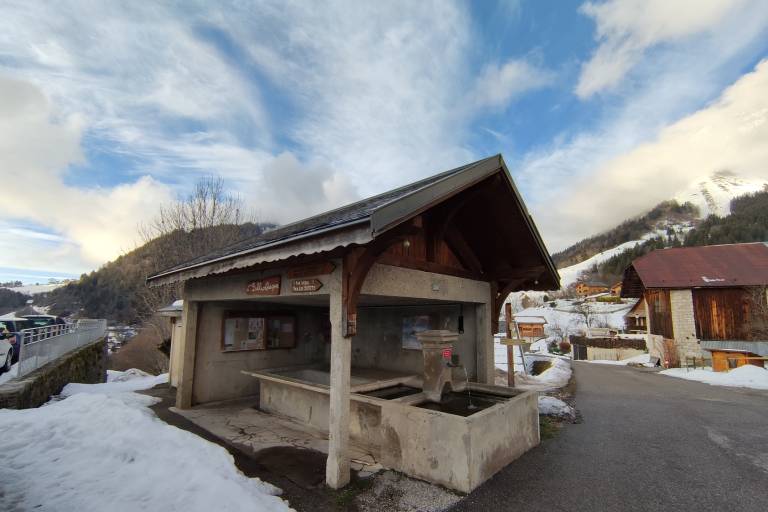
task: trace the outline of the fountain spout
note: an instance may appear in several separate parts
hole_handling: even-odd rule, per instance
[[[423,383],[422,387],[428,401],[439,402],[446,387],[453,389],[451,360],[453,345],[458,339],[458,333],[445,330],[434,330],[417,333],[417,337],[421,343],[424,363]]]

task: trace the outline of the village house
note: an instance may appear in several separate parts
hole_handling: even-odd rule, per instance
[[[641,297],[624,316],[625,326],[625,331],[629,333],[647,333],[647,327],[646,305],[645,300]]]
[[[173,341],[178,345],[177,406],[182,410],[226,400],[250,398],[260,411],[282,415],[328,433],[326,481],[333,489],[345,486],[350,480],[350,446],[366,448],[383,466],[467,493],[539,441],[536,393],[494,386],[494,334],[505,297],[517,290],[551,290],[559,288],[559,276],[500,154],[266,233],[158,273],[147,280],[152,287],[183,282],[182,334]]]
[[[621,295],[621,291],[622,285],[621,281],[618,282],[613,284],[610,288],[610,295],[618,297]]]
[[[578,296],[583,297],[599,294],[610,292],[608,286],[602,283],[596,282],[578,282],[575,287],[575,292]]]
[[[517,328],[517,332],[520,338],[525,338],[527,341],[532,342],[545,337],[545,329],[544,327],[547,323],[546,319],[541,316],[529,316],[515,315],[514,320]]]
[[[684,363],[686,359],[711,356],[714,370],[720,371],[746,364],[764,365],[764,359],[768,354],[768,339],[766,331],[765,305],[768,282],[768,245],[761,243],[738,244],[664,249],[654,251],[635,260],[625,271],[622,290],[622,297],[644,298],[646,306],[648,348],[651,355],[669,361],[675,358]]]

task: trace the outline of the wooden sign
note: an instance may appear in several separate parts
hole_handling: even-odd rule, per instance
[[[294,293],[298,293],[315,292],[321,289],[323,285],[322,282],[317,279],[294,279],[292,282],[292,290]]]
[[[287,275],[290,279],[330,274],[335,269],[335,265],[329,261],[320,263],[307,265],[288,270]]]
[[[530,346],[531,342],[523,339],[515,338],[505,338],[500,340],[500,344],[510,346]]]
[[[246,287],[246,294],[251,295],[267,296],[274,295],[280,295],[281,283],[281,276],[274,276],[272,277],[266,278],[249,282]]]

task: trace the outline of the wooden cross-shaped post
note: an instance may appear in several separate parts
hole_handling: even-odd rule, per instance
[[[507,347],[508,371],[508,387],[515,387],[514,366],[514,345],[508,344]],[[513,320],[512,316],[511,303],[506,302],[504,307],[506,323],[506,339],[512,339],[512,324]]]

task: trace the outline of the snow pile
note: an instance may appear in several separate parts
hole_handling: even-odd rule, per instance
[[[572,419],[575,417],[575,412],[573,408],[563,401],[557,398],[549,396],[539,396],[538,401],[538,407],[540,415],[556,416],[561,418]]]
[[[13,364],[9,370],[1,375],[0,376],[0,385],[16,377],[18,370],[18,362]]]
[[[111,393],[128,392],[149,389],[159,384],[163,384],[168,382],[168,375],[167,373],[156,376],[151,375],[136,369],[131,369],[124,372],[114,371],[108,371],[106,383],[94,384],[85,384],[71,383],[66,385],[62,391],[62,396],[69,396],[80,393]]]
[[[713,385],[733,387],[741,387],[768,390],[768,370],[752,365],[745,365],[727,372],[714,372],[706,370],[696,370],[688,371],[684,369],[676,368],[666,370],[659,372],[661,374],[684,379],[697,381]]]
[[[157,510],[194,512],[255,510],[276,511],[290,510],[287,504],[276,496],[278,489],[257,479],[249,479],[237,470],[229,453],[224,449],[192,434],[168,425],[160,420],[148,409],[158,399],[126,391],[151,387],[166,378],[116,372],[110,374],[111,382],[89,386],[81,384],[67,386],[66,399],[50,402],[41,408],[22,410],[0,410],[0,431],[13,433],[0,451],[0,489],[0,510],[79,511],[114,511]]]
[[[568,384],[572,374],[570,360],[562,357],[552,357],[552,366],[537,376],[515,373],[515,387],[519,389],[545,391],[563,387]]]
[[[639,355],[629,358],[622,360],[615,361],[613,360],[592,360],[586,361],[590,363],[600,364],[615,365],[619,365],[640,364],[646,366],[654,366],[650,361],[650,354],[639,354]]]

